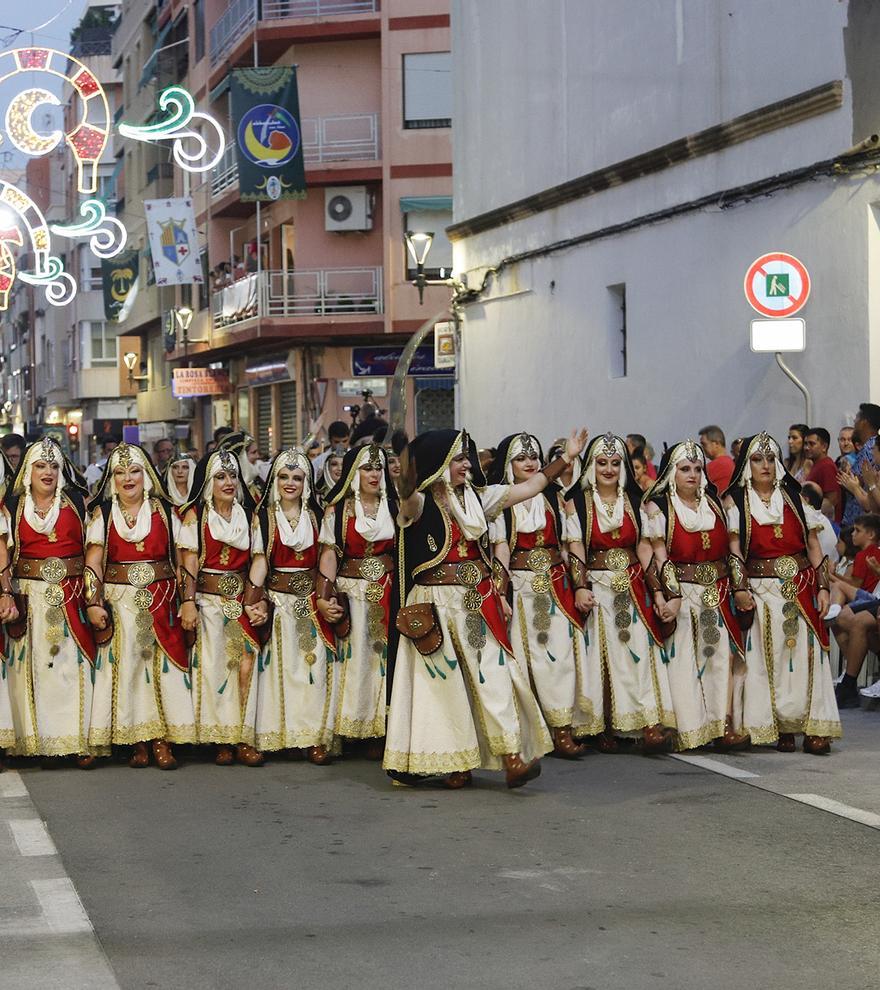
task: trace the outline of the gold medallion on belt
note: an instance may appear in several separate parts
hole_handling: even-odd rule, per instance
[[[367,581],[376,582],[384,576],[386,568],[382,560],[374,556],[369,556],[363,558],[359,563],[358,568],[360,576]]]
[[[774,572],[777,577],[785,581],[792,579],[798,573],[799,569],[797,560],[791,556],[782,556],[775,559],[773,564]]]

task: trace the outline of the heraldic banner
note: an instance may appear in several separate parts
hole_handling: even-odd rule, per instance
[[[204,279],[203,270],[199,258],[199,250],[192,202],[191,198],[144,200],[145,213],[156,284],[163,285],[202,283]]]
[[[138,292],[139,282],[139,249],[121,252],[114,257],[101,259],[101,274],[103,286],[104,307],[106,322],[119,323],[124,321],[130,311]]]
[[[305,178],[296,71],[294,66],[276,66],[233,70],[231,84],[232,110],[236,139],[240,197],[241,201],[269,201],[305,198]]]

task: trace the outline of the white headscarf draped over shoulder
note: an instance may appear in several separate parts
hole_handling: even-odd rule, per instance
[[[109,473],[109,489],[112,500],[111,517],[115,530],[122,539],[130,543],[142,542],[150,533],[152,512],[150,493],[153,488],[151,473],[141,449],[124,443],[114,448],[110,456],[107,469]],[[142,504],[132,526],[128,524],[119,503],[119,493],[116,486],[115,469],[126,468],[136,464],[142,469],[144,484],[144,496]]]
[[[207,466],[205,484],[203,490],[202,497],[207,509],[207,519],[209,531],[214,539],[240,550],[250,549],[250,529],[246,514],[240,500],[242,496],[240,475],[237,458],[226,449],[213,452]],[[231,516],[228,521],[214,509],[212,491],[214,477],[224,472],[232,474],[236,477],[236,493],[233,503]]]
[[[625,447],[621,439],[610,433],[606,433],[593,447],[580,479],[580,483],[583,490],[591,493],[595,516],[600,532],[605,533],[620,529],[623,524],[625,509],[625,489],[628,481],[626,468]],[[616,498],[613,511],[609,514],[597,488],[595,458],[601,455],[607,457],[620,457],[621,461]]]
[[[781,525],[784,517],[784,501],[780,483],[785,475],[781,450],[777,442],[764,431],[753,438],[746,453],[744,465],[739,482],[741,486],[746,488],[751,516],[757,523],[765,525]],[[766,457],[773,456],[775,465],[775,477],[773,490],[768,506],[752,488],[751,456],[758,451]]]
[[[52,532],[57,522],[60,511],[64,480],[62,476],[63,470],[63,454],[58,444],[50,437],[43,437],[28,448],[24,456],[24,461],[17,474],[18,486],[24,494],[23,516],[34,531],[42,534]],[[31,475],[33,465],[40,460],[59,465],[58,479],[52,503],[44,518],[37,514],[32,492]]]
[[[196,466],[196,462],[191,457],[176,457],[170,463],[166,477],[166,485],[170,499],[175,506],[180,506],[188,502],[194,478]],[[186,494],[181,495],[178,489],[172,473],[173,466],[180,463],[185,463],[188,468],[188,478]]]
[[[350,488],[354,498],[355,510],[355,530],[369,542],[377,542],[381,540],[389,540],[394,538],[394,524],[388,503],[385,474],[385,452],[372,443],[364,446],[355,461],[351,477]],[[359,469],[368,465],[373,467],[373,458],[378,450],[379,461],[375,463],[380,473],[380,497],[378,510],[375,518],[369,517],[363,509],[360,493],[360,478]]]
[[[543,531],[546,524],[546,505],[544,495],[540,494],[520,503],[516,504],[512,507],[517,531],[523,533],[529,533]],[[524,454],[540,461],[538,441],[533,435],[522,433],[509,443],[505,465],[505,480],[510,484],[516,484],[513,472],[513,460]]]
[[[478,540],[488,529],[488,523],[481,502],[474,489],[469,476],[465,482],[463,492],[463,506],[460,501],[451,482],[450,468],[447,464],[440,478],[445,489],[447,506],[450,514],[457,524],[463,536],[468,540]],[[467,455],[468,451],[465,446],[462,433],[457,440],[449,458],[450,461],[463,454]]]
[[[314,545],[314,531],[308,508],[311,489],[312,467],[305,453],[301,449],[293,447],[281,452],[275,459],[267,481],[269,503],[274,515],[277,531],[283,545],[298,552],[304,551]],[[278,475],[281,470],[293,471],[297,469],[303,473],[303,487],[300,498],[300,512],[295,528],[284,514],[278,487]]]
[[[705,455],[701,447],[691,438],[672,447],[667,465],[661,477],[652,487],[646,496],[648,500],[655,495],[667,490],[678,521],[687,532],[710,532],[714,527],[718,517],[705,493],[705,487],[707,481]],[[702,468],[702,482],[698,490],[696,509],[689,507],[678,495],[675,480],[676,466],[687,461],[700,464]]]

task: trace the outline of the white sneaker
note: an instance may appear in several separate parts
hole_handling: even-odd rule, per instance
[[[834,621],[839,615],[843,608],[838,604],[835,603],[830,605],[829,609],[824,618],[825,623],[828,624]]]
[[[871,699],[880,700],[880,680],[879,680],[869,687],[863,688],[860,691],[860,696],[864,698]]]

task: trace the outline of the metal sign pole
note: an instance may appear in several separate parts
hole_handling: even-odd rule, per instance
[[[776,351],[775,356],[776,362],[781,370],[800,391],[803,395],[805,403],[805,423],[810,427],[812,423],[812,407],[811,394],[806,386],[783,361],[781,352]]]

